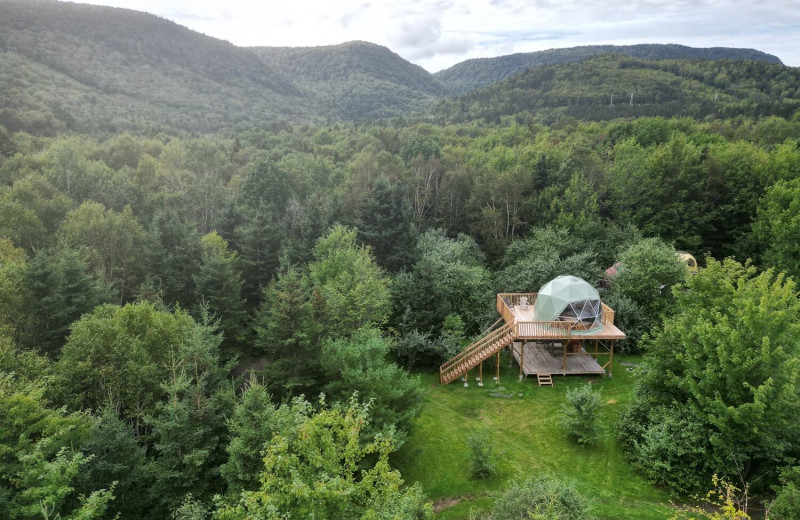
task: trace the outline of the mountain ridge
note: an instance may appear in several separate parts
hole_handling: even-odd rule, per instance
[[[134,10],[45,0],[0,0],[0,47],[17,49],[14,53],[0,54],[0,125],[12,132],[22,130],[46,136],[66,132],[101,134],[125,130],[137,133],[180,132],[205,133],[231,128],[248,128],[273,124],[279,120],[302,122],[382,119],[396,117],[429,117],[431,108],[460,89],[473,88],[492,74],[508,76],[534,59],[567,61],[608,50],[611,46],[582,47],[470,60],[451,68],[450,78],[443,72],[431,74],[386,47],[361,40],[317,47],[238,47],[226,41],[207,36],[163,18]],[[711,52],[721,56],[747,56],[780,63],[777,58],[758,51],[717,48],[710,50],[656,44],[633,46],[654,56],[681,54],[698,55]]]
[[[604,45],[580,46],[506,55],[494,57],[468,59],[448,68],[433,74],[453,95],[463,94],[489,85],[520,73],[530,68],[546,65],[578,62],[593,57],[609,54],[613,54],[651,60],[676,59],[707,60],[730,59],[744,59],[779,64],[783,63],[778,57],[753,49],[721,47],[698,48],[675,44],[637,44],[626,46]]]

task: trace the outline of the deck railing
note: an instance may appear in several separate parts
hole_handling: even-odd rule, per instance
[[[603,314],[603,320],[602,318],[603,325],[613,325],[614,323],[615,311],[606,304],[601,302]]]
[[[515,326],[515,337],[520,338],[561,339],[570,339],[574,324],[570,322],[560,321],[552,321],[550,322],[517,322]]]
[[[464,350],[440,366],[440,383],[446,384],[455,378],[454,374],[460,374],[468,369],[477,365],[487,357],[495,353],[514,339],[514,326],[510,324],[506,324],[501,327],[487,334],[472,344]],[[453,372],[454,367],[458,370]]]
[[[514,323],[515,317],[511,307],[519,305],[521,297],[528,297],[528,306],[533,306],[536,300],[537,293],[497,293],[496,308],[499,313],[507,323]]]

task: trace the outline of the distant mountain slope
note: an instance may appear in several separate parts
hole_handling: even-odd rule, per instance
[[[385,47],[366,42],[355,41],[333,46],[307,47],[258,47],[252,48],[267,65],[274,68],[301,88],[310,96],[315,97],[324,112],[339,118],[380,118],[407,114],[411,111],[430,106],[433,100],[444,95],[446,90],[433,76],[422,68],[407,61]]]
[[[616,54],[649,60],[682,59],[698,60],[739,59],[759,61],[777,64],[782,64],[777,57],[756,50],[718,47],[712,48],[695,48],[672,44],[642,44],[626,46],[599,45],[547,50],[529,53],[521,53],[491,58],[470,59],[434,74],[435,78],[445,86],[451,94],[463,94],[489,85],[519,73],[530,68],[553,64],[571,63],[606,54]]]
[[[555,84],[534,72],[456,101],[442,101],[450,90],[462,92],[547,61],[574,61],[612,50],[653,58],[737,57],[759,60],[746,63],[766,65],[778,59],[756,51],[736,49],[694,49],[675,45],[595,46],[468,61],[433,76],[382,46],[363,42],[311,48],[243,48],[203,35],[159,17],[131,10],[44,0],[0,0],[0,48],[11,52],[0,53],[0,124],[10,131],[26,131],[40,135],[73,132],[103,134],[125,131],[149,133],[166,132],[212,132],[222,129],[265,125],[277,119],[304,121],[371,119],[422,114],[427,118],[433,106],[441,117],[453,119],[485,118],[531,110],[531,98],[551,112],[578,114],[619,80],[591,64],[548,70],[558,78]],[[790,103],[795,98],[797,87],[769,74],[785,68],[759,70],[724,89],[726,74],[740,74],[738,69],[718,74],[716,62],[701,62],[693,80],[703,87],[691,87],[688,92],[713,93],[731,107],[743,96],[754,103],[773,100],[777,92]],[[641,68],[640,90],[625,88],[624,94],[646,92],[670,93],[669,70],[660,68],[661,80],[654,70],[634,60],[624,66],[614,61],[615,70],[628,67],[622,78]],[[580,84],[568,79],[575,71],[590,71],[598,77],[583,76]],[[665,111],[664,98],[648,106],[660,113]],[[600,85],[589,93],[583,91],[586,85]],[[652,80],[661,86],[641,87]]]
[[[761,61],[734,60],[666,60],[652,61],[612,55],[605,55],[570,64],[550,65],[534,68],[500,82],[462,96],[441,101],[431,112],[440,120],[456,122],[478,119],[493,121],[505,116],[527,114],[539,122],[549,123],[566,116],[584,120],[600,120],[624,117],[654,116],[727,117],[738,115],[756,116],[775,115],[790,117],[800,108],[800,69]]]
[[[6,83],[0,83],[0,107],[29,106],[38,112],[27,116],[40,120],[53,119],[52,130],[58,130],[65,125],[77,131],[92,131],[110,122],[87,117],[93,104],[117,106],[115,127],[136,130],[171,129],[210,131],[239,122],[255,122],[270,117],[307,117],[312,113],[311,104],[291,82],[265,64],[251,51],[201,34],[155,16],[131,10],[40,0],[0,0],[0,46],[15,48],[18,71],[4,71],[5,82],[27,70],[37,77],[23,93]],[[25,128],[29,124],[26,120],[12,121],[0,111],[0,124],[13,127],[15,122]],[[52,96],[43,95],[57,82],[63,86]],[[139,107],[151,107],[144,114]]]

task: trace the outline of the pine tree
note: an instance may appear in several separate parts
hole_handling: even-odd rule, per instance
[[[199,269],[193,280],[195,287],[195,309],[200,316],[202,306],[207,306],[208,311],[218,318],[220,327],[224,333],[227,345],[234,344],[242,340],[245,333],[244,326],[246,315],[244,308],[245,301],[242,297],[242,278],[238,266],[238,253],[229,250],[227,242],[216,233],[212,232],[204,236],[201,240],[202,249]]]
[[[370,195],[364,202],[358,231],[359,239],[372,247],[377,263],[389,272],[397,272],[409,266],[413,260],[416,231],[413,222],[413,212],[403,188],[400,184],[391,185],[383,178],[379,178],[374,184]]]

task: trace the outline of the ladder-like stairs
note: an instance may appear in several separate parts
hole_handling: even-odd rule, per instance
[[[552,375],[549,373],[537,373],[537,378],[539,386],[553,386]]]
[[[506,324],[501,327],[489,333],[440,366],[440,383],[444,385],[450,383],[495,354],[515,340],[514,326],[510,324]]]

